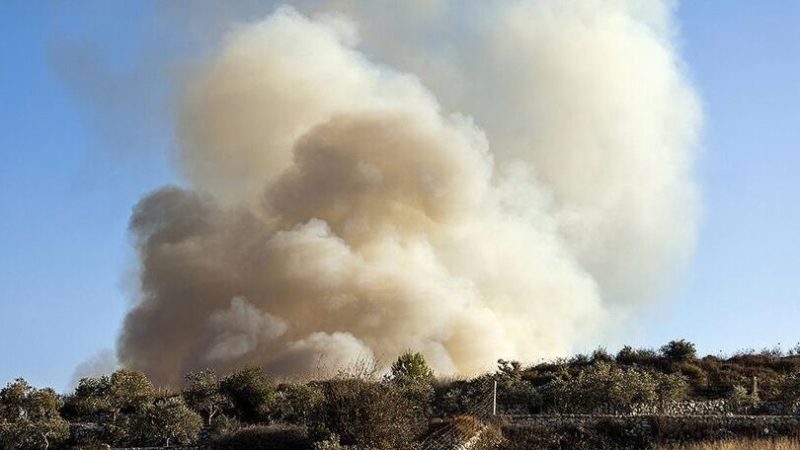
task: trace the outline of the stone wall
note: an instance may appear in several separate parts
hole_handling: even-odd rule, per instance
[[[796,438],[800,436],[800,416],[775,416],[755,415],[706,416],[666,416],[648,415],[630,416],[608,415],[534,415],[528,416],[507,417],[500,425],[506,443],[504,448],[518,450],[528,450],[536,448],[650,449],[697,442],[709,442],[739,438],[789,437]]]
[[[712,400],[708,401],[699,401],[667,402],[660,404],[636,404],[626,408],[616,408],[610,404],[597,409],[594,413],[602,415],[666,415],[670,416],[691,415],[725,415],[737,412],[726,400]]]
[[[610,404],[602,405],[592,411],[571,411],[567,410],[531,411],[524,405],[499,405],[499,410],[505,415],[524,415],[532,413],[556,414],[584,413],[608,416],[612,415],[627,416],[652,415],[680,416],[685,415],[691,416],[704,415],[800,415],[800,403],[790,405],[782,402],[762,402],[753,406],[740,406],[723,399],[717,400],[671,402],[647,404],[643,403],[624,407],[620,407]]]
[[[714,416],[700,415],[692,416],[688,415],[680,416],[647,415],[631,416],[605,415],[593,414],[565,414],[561,415],[545,415],[509,416],[505,418],[509,423],[517,425],[532,425],[546,427],[555,427],[565,425],[583,426],[592,425],[605,421],[614,421],[638,424],[649,427],[655,421],[662,423],[683,424],[681,423],[703,424],[717,426],[762,425],[766,427],[777,425],[794,425],[800,427],[800,416],[745,415]]]

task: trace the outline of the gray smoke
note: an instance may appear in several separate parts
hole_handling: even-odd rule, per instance
[[[144,370],[159,383],[178,383],[183,372],[211,366],[221,371],[256,363],[279,375],[298,375],[380,357],[391,359],[408,348],[423,352],[438,372],[466,374],[490,368],[499,357],[527,360],[560,355],[619,326],[628,314],[653,301],[693,249],[698,199],[691,171],[701,112],[672,45],[671,4],[646,0],[548,0],[472,2],[447,1],[377,2],[352,0],[306,6],[303,12],[284,6],[260,22],[239,25],[227,34],[219,52],[195,70],[178,104],[179,161],[188,187],[165,187],[138,203],[131,222],[141,263],[141,297],[127,316],[117,351],[122,364]]]

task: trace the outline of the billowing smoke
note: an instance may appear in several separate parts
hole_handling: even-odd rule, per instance
[[[257,364],[278,375],[296,375],[341,368],[357,361],[391,359],[408,348],[423,352],[438,372],[465,374],[492,367],[499,357],[529,360],[562,354],[607,332],[640,306],[654,300],[693,248],[697,203],[691,171],[700,111],[672,45],[671,5],[651,0],[549,0],[473,2],[451,1],[376,2],[364,0],[309,6],[302,11],[282,6],[261,22],[238,26],[230,32],[216,55],[196,70],[184,90],[178,110],[179,161],[189,187],[164,187],[137,204],[131,223],[141,261],[141,297],[127,316],[118,349],[121,364],[144,370],[159,383],[177,383],[184,372],[209,366],[221,370]]]

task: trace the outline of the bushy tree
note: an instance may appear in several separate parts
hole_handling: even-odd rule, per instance
[[[631,365],[637,363],[636,353],[634,349],[630,346],[626,345],[619,350],[615,357],[615,361],[620,364]]]
[[[591,361],[594,362],[606,362],[606,363],[614,361],[614,357],[612,357],[604,347],[600,347],[593,351],[591,357]]]
[[[151,403],[155,397],[155,392],[150,381],[143,373],[126,369],[119,369],[110,376],[103,376],[95,378],[84,378],[80,380],[73,394],[68,397],[66,409],[70,415],[86,420],[118,424],[120,415],[125,414],[129,415],[140,411]]]
[[[197,372],[191,372],[185,376],[187,384],[183,392],[184,399],[189,406],[203,416],[207,425],[211,425],[212,421],[217,414],[231,407],[233,404],[229,396],[222,392],[221,385],[221,381],[214,371],[210,370],[205,370]]]
[[[318,383],[285,383],[278,386],[276,394],[276,399],[271,416],[275,420],[286,423],[307,424],[318,412],[325,400],[324,392]]]
[[[52,443],[62,441],[68,437],[69,431],[68,424],[60,415],[58,411],[61,405],[61,398],[50,388],[37,389],[32,387],[23,379],[17,379],[0,390],[0,448],[9,449],[48,449]]]
[[[626,365],[653,365],[659,361],[660,357],[658,353],[651,349],[635,349],[630,346],[624,346],[617,354],[614,359],[616,363]]]
[[[14,421],[25,418],[27,414],[27,407],[29,402],[29,398],[33,389],[24,379],[19,378],[9,384],[0,391],[0,420],[9,421]]]
[[[431,404],[434,394],[433,383],[435,379],[434,374],[421,353],[408,351],[399,357],[392,365],[388,380],[392,382],[400,394],[407,402],[408,406],[412,409],[414,414],[420,417],[428,417],[433,413]]]
[[[508,412],[515,412],[521,414],[525,414],[537,412],[541,409],[541,396],[537,389],[530,381],[525,379],[526,372],[529,376],[531,372],[524,370],[522,366],[519,362],[500,359],[498,362],[498,369],[494,376],[493,380],[487,379],[483,384],[482,389],[484,397],[492,392],[492,381],[497,381],[497,388],[498,402],[502,410]]]
[[[317,419],[327,430],[340,436],[342,444],[378,450],[402,450],[412,448],[416,439],[423,431],[427,423],[426,419],[417,415],[413,404],[403,396],[401,388],[392,382],[375,382],[355,379],[324,381],[322,385],[325,395],[325,402]]]
[[[269,411],[275,395],[275,388],[270,379],[261,368],[245,368],[226,377],[221,382],[220,389],[223,394],[228,396],[233,406],[232,411],[239,419],[245,422],[254,423],[265,420],[268,416]]]
[[[758,400],[756,396],[749,392],[744,386],[736,385],[733,388],[727,399],[732,408],[736,411],[741,412],[745,411],[749,408],[758,404]]]
[[[433,379],[434,373],[429,367],[424,357],[421,353],[408,351],[403,354],[392,364],[390,378],[394,381],[400,383],[428,382]]]
[[[551,401],[559,410],[571,412],[593,412],[604,405],[623,412],[636,403],[652,404],[658,401],[669,401],[681,399],[686,391],[686,383],[679,375],[658,375],[646,370],[601,362],[587,367],[574,374],[564,370],[546,387]]]
[[[109,415],[112,409],[111,405],[110,390],[110,380],[108,376],[81,378],[73,393],[66,398],[64,410],[67,417],[73,420],[98,422],[103,420],[103,416]]]
[[[181,397],[172,397],[160,400],[142,409],[132,420],[132,434],[135,440],[144,444],[151,444],[168,446],[176,444],[190,444],[195,442],[203,425],[203,421],[201,417],[187,406]]]
[[[108,394],[110,398],[110,402],[112,409],[112,414],[115,416],[120,413],[134,413],[141,410],[151,404],[155,396],[154,388],[148,378],[141,372],[125,369],[120,369],[111,374]]]
[[[498,365],[497,372],[498,377],[503,378],[519,378],[522,373],[522,364],[518,361],[499,359],[497,362]]]
[[[688,341],[682,339],[680,340],[674,340],[661,347],[661,352],[666,359],[675,362],[682,362],[695,360],[697,356],[696,352],[696,348],[694,344]]]
[[[150,381],[143,373],[121,368],[109,376],[89,377],[80,380],[74,392],[67,397],[62,411],[67,418],[74,421],[95,423],[99,425],[92,438],[112,445],[124,445],[131,437],[132,419],[153,403],[156,393]]]
[[[670,374],[659,372],[654,372],[650,374],[654,377],[656,385],[655,390],[657,400],[662,404],[670,402],[678,402],[686,399],[689,391],[689,384],[684,376],[677,374]]]

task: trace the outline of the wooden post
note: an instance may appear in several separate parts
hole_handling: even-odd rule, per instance
[[[497,413],[497,381],[495,380],[493,384],[493,409],[492,414],[494,417]]]
[[[758,395],[759,397],[758,390],[758,378],[757,376],[753,376],[752,381],[752,397],[754,400],[758,400]]]

